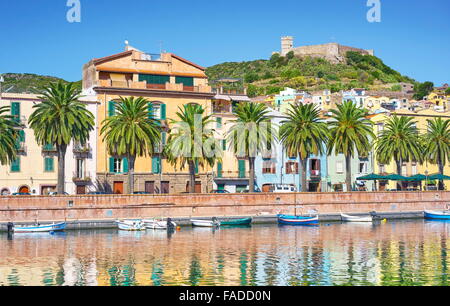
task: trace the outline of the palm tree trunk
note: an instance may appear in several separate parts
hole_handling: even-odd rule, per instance
[[[303,159],[299,156],[300,165],[301,169],[301,192],[307,192],[307,168],[307,158]]]
[[[133,194],[134,192],[134,175],[135,163],[136,157],[134,156],[129,156],[129,164],[128,183],[128,194]]]
[[[439,161],[438,164],[439,169],[439,173],[442,175],[444,175],[444,166],[440,159]],[[439,190],[444,190],[444,184],[443,180],[440,180],[439,183]]]
[[[352,191],[351,166],[351,156],[352,155],[348,154],[346,156],[345,154],[346,168],[346,182],[347,190],[345,191],[349,192]]]
[[[189,169],[189,193],[195,193],[195,166],[194,161],[190,160],[188,163]]]
[[[249,191],[250,193],[254,193],[255,191],[255,158],[253,157],[249,157],[249,168],[250,176],[249,187]]]
[[[398,160],[400,161],[396,161],[397,169],[397,173],[400,177],[402,174],[402,164],[403,164],[402,160]],[[399,180],[397,183],[397,190],[402,190],[402,184]]]
[[[57,187],[57,191],[58,195],[63,195],[65,191],[65,158],[67,147],[66,145],[59,145],[57,146],[58,156],[58,168]]]

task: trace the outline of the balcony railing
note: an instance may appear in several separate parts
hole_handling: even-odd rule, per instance
[[[87,183],[92,181],[90,172],[84,172],[80,173],[78,172],[74,172],[73,175],[73,181],[76,183]]]
[[[16,145],[16,149],[18,153],[25,153],[27,148],[25,144],[25,142],[17,142]]]
[[[221,171],[220,173],[216,172],[215,173],[215,177],[216,179],[220,178],[225,179],[247,179],[250,177],[249,172],[250,171],[242,171],[244,172],[238,171]]]
[[[73,148],[73,153],[78,154],[87,154],[91,153],[92,149],[90,145],[88,143],[87,145],[75,144]]]
[[[208,93],[212,92],[211,87],[206,85],[190,86],[186,86],[182,84],[175,83],[155,84],[148,83],[145,81],[139,82],[135,82],[130,80],[124,81],[113,81],[109,79],[107,80],[97,80],[97,86],[102,87],[128,88],[133,89],[150,89],[157,90],[180,91],[184,91],[195,92]]]
[[[42,152],[49,153],[56,153],[57,151],[57,150],[56,146],[55,146],[51,144],[47,144],[42,147]]]

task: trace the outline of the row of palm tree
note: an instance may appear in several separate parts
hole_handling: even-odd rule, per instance
[[[420,135],[412,117],[392,116],[386,123],[385,128],[377,139],[373,132],[373,127],[366,110],[357,107],[351,100],[337,105],[328,118],[321,117],[319,109],[312,104],[296,104],[291,106],[277,133],[271,123],[270,111],[265,105],[254,103],[240,103],[235,112],[236,117],[226,136],[226,140],[230,148],[238,158],[248,159],[250,176],[249,189],[252,193],[255,189],[255,161],[256,157],[269,151],[273,142],[280,141],[286,149],[289,156],[297,156],[300,162],[302,191],[306,191],[306,166],[308,158],[314,155],[344,154],[346,162],[346,185],[351,189],[351,159],[355,157],[366,157],[375,148],[377,160],[383,164],[389,164],[393,159],[397,164],[397,173],[401,175],[401,166],[403,162],[413,161],[422,162],[426,161],[438,165],[440,174],[450,157],[450,120],[437,119],[429,120],[428,132],[424,135]],[[134,171],[136,158],[159,154],[165,157],[169,163],[182,169],[189,167],[189,192],[195,192],[195,178],[197,166],[213,166],[222,160],[221,146],[215,136],[215,130],[211,128],[213,120],[210,115],[206,115],[203,107],[197,104],[187,104],[180,108],[176,114],[178,118],[170,120],[172,128],[164,130],[170,134],[163,151],[160,150],[163,128],[158,120],[154,119],[148,107],[148,101],[141,97],[137,98],[123,98],[117,103],[115,115],[107,118],[102,122],[101,134],[105,142],[110,155],[127,157],[129,161],[128,186],[128,193],[134,192]],[[33,106],[35,109],[29,120],[30,126],[34,131],[39,145],[54,144],[58,152],[58,179],[57,192],[61,195],[64,191],[64,164],[67,147],[72,140],[85,145],[94,126],[94,117],[79,100],[81,93],[70,84],[52,83],[41,95],[42,102]],[[5,165],[16,158],[17,153],[15,144],[19,136],[17,123],[8,113],[9,107],[1,107],[0,112],[0,162]],[[444,182],[440,182],[441,189]]]

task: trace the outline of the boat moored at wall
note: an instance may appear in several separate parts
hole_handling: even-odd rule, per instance
[[[425,216],[425,219],[429,219],[446,220],[450,220],[450,210],[436,211],[425,210],[424,212]]]
[[[13,226],[13,232],[16,233],[27,233],[42,232],[46,232],[63,231],[66,227],[66,222],[59,222],[61,223],[56,223],[40,225],[41,224],[34,225]]]
[[[319,221],[319,217],[317,216],[303,216],[283,215],[277,215],[278,221],[279,224],[284,225],[318,225]]]

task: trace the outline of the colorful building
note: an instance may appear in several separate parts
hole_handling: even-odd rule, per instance
[[[153,117],[160,120],[163,131],[161,146],[164,146],[169,128],[169,119],[177,119],[176,113],[183,105],[192,103],[200,105],[205,108],[207,113],[211,113],[211,102],[214,95],[209,84],[204,68],[172,53],[148,54],[127,45],[124,52],[101,58],[94,59],[83,66],[83,88],[85,92],[96,96],[98,102],[97,157],[97,177],[100,189],[108,192],[124,193],[127,189],[128,159],[122,156],[111,156],[108,152],[100,132],[104,119],[115,114],[115,105],[121,97],[142,97],[148,100],[149,106],[152,110]],[[135,191],[154,193],[176,193],[188,191],[189,177],[187,169],[180,169],[171,165],[158,153],[151,156],[137,158],[135,166]],[[196,192],[209,192],[212,187],[213,169],[197,167]]]

